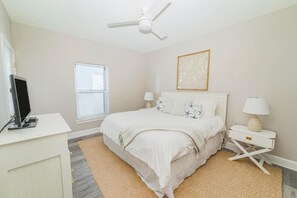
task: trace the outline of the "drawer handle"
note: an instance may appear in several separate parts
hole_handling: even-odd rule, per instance
[[[252,140],[252,137],[250,137],[246,136],[246,140]]]

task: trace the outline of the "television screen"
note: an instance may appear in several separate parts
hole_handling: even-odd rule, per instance
[[[19,105],[20,116],[21,122],[27,117],[31,110],[30,107],[29,98],[28,94],[27,85],[26,81],[22,80],[16,78],[15,81],[17,96],[18,101]]]
[[[23,126],[25,118],[28,116],[31,110],[30,107],[29,97],[28,93],[27,84],[25,79],[14,75],[11,75],[11,90],[13,101],[15,113],[15,125],[19,128],[21,128]]]

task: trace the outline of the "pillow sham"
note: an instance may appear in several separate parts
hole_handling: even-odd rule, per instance
[[[214,117],[215,115],[215,114],[217,103],[215,100],[195,100],[197,101],[193,101],[193,105],[201,105],[202,107],[202,117]]]
[[[192,103],[188,104],[186,104],[184,109],[184,113],[185,117],[187,117],[195,119],[201,119],[202,117],[202,107],[203,109],[202,105],[195,105]]]
[[[191,100],[185,99],[177,99],[179,100],[174,100],[171,114],[174,115],[184,116],[185,105],[191,103]]]
[[[173,101],[169,100],[163,101],[164,103],[164,111],[163,112],[167,113],[171,113],[173,105]]]

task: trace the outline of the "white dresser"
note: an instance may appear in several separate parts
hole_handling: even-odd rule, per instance
[[[72,198],[72,182],[69,149],[68,151],[67,134],[66,133],[72,131],[63,118],[58,112],[53,114],[38,115],[36,116],[39,120],[37,125],[35,128],[31,128],[8,131],[6,128],[0,135],[0,198]]]

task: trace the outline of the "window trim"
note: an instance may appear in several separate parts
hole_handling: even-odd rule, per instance
[[[74,70],[75,84],[76,104],[76,120],[75,120],[77,124],[81,124],[91,122],[99,121],[104,119],[109,113],[109,91],[108,72],[108,66],[104,65],[95,64],[91,63],[86,63],[76,62],[75,65]],[[77,87],[77,68],[76,70],[77,65],[84,66],[102,68],[104,69],[104,76],[105,89],[97,90],[78,90]],[[91,116],[79,117],[78,113],[79,111],[79,107],[78,98],[80,93],[103,93],[104,95],[104,113]]]
[[[104,119],[108,114],[105,114],[101,116],[96,118],[81,119],[79,120],[77,119],[75,120],[76,124],[84,124],[92,122],[103,121]]]

